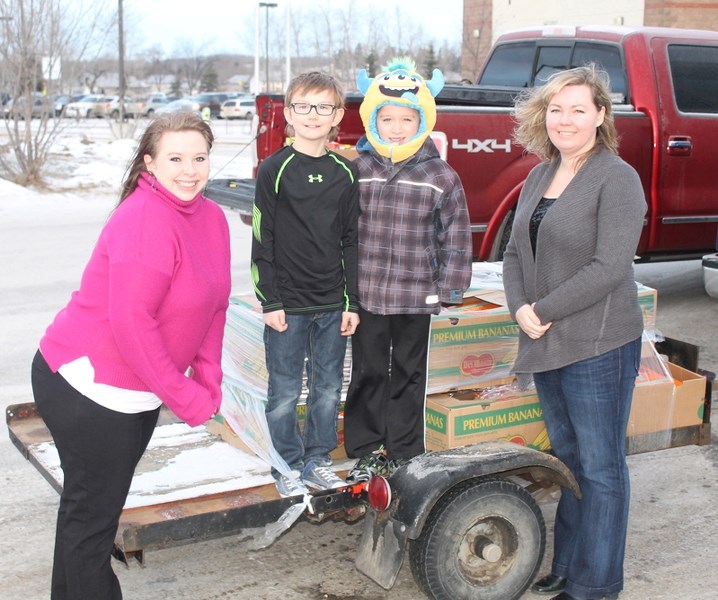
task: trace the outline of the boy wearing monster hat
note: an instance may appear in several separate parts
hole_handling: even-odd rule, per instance
[[[435,97],[444,85],[442,73],[435,69],[429,81],[417,73],[413,60],[400,58],[383,67],[383,72],[371,80],[363,69],[356,80],[365,98],[359,110],[366,132],[357,145],[360,194],[359,241],[359,300],[361,325],[352,338],[352,376],[345,407],[345,446],[348,456],[359,459],[347,477],[349,481],[367,480],[374,474],[388,474],[412,457],[425,452],[424,435],[427,359],[431,315],[440,313],[442,304],[460,303],[471,278],[471,232],[464,191],[458,175],[441,157],[430,135],[436,121]]]

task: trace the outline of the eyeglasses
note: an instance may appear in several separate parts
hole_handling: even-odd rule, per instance
[[[290,106],[296,114],[302,115],[306,115],[310,113],[312,108],[314,108],[317,114],[321,116],[328,116],[334,113],[336,109],[336,105],[323,103],[321,104],[311,104],[304,102],[300,102],[298,103],[291,103]]]

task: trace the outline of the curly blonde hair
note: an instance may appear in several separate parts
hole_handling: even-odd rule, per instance
[[[618,137],[615,126],[610,95],[609,79],[607,73],[592,63],[584,66],[558,72],[552,75],[544,86],[537,86],[521,93],[515,103],[514,118],[517,124],[513,133],[513,140],[527,151],[538,155],[541,159],[553,161],[561,154],[550,140],[546,127],[546,112],[551,99],[564,88],[571,85],[587,85],[590,89],[594,104],[598,110],[605,108],[603,123],[597,127],[596,145],[579,160],[579,165],[602,145],[614,153],[618,153]]]

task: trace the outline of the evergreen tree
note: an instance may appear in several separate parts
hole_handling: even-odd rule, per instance
[[[372,78],[376,76],[378,70],[377,66],[377,57],[373,49],[365,59],[366,66],[365,66],[368,76]]]
[[[423,71],[427,78],[431,78],[432,71],[439,66],[439,61],[436,55],[434,48],[433,43],[430,43],[424,54],[424,62]]]
[[[218,75],[216,71],[213,66],[209,66],[202,76],[200,84],[200,90],[204,92],[212,92],[218,90]]]
[[[179,77],[177,75],[171,85],[170,94],[176,96],[182,96],[182,83]]]

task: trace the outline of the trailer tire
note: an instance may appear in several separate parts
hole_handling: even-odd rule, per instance
[[[545,523],[541,511],[533,497],[520,486],[505,479],[483,479],[462,484],[449,491],[432,510],[419,538],[412,542],[410,548],[410,564],[415,579],[426,595],[435,600],[512,600],[520,598],[534,579],[541,564],[545,548]]]

